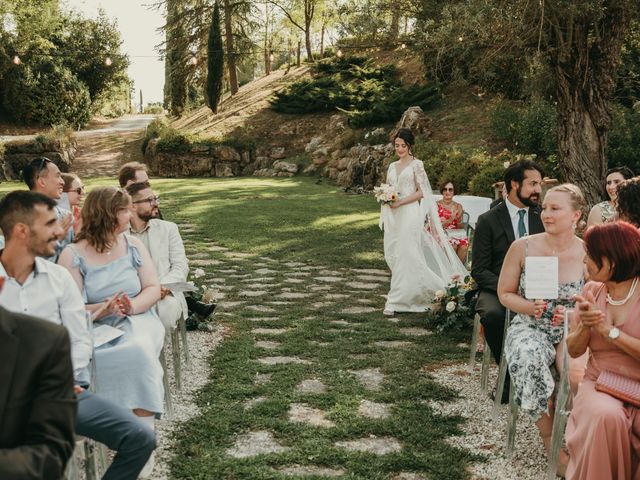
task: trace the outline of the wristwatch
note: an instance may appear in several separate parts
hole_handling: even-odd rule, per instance
[[[617,327],[613,327],[609,330],[608,335],[608,337],[610,341],[617,339],[620,335],[620,331]]]

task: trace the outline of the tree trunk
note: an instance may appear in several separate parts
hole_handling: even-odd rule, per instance
[[[314,60],[312,52],[311,37],[311,24],[314,16],[315,8],[315,0],[304,0],[304,10],[305,30],[304,28],[305,36],[305,44],[307,52],[307,61],[313,62]]]
[[[227,58],[227,63],[229,78],[229,83],[231,94],[232,95],[236,94],[239,90],[236,64],[236,57],[234,47],[234,41],[232,27],[232,9],[229,0],[224,0],[224,11],[225,17],[224,21],[225,25],[225,34]]]
[[[320,59],[324,58],[324,43],[325,29],[325,25],[324,20],[321,27],[320,44]]]
[[[389,42],[390,44],[397,41],[399,33],[400,13],[399,9],[395,8],[392,10],[392,14],[389,35]]]
[[[563,180],[580,186],[590,206],[604,198],[604,181],[607,169],[606,149],[611,118],[609,105],[615,86],[615,73],[620,60],[621,50],[628,24],[624,3],[616,4],[611,0],[606,12],[598,22],[570,19],[559,22],[552,37],[551,62],[555,75],[558,119],[558,163]]]

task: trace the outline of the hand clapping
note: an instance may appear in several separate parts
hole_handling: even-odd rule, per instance
[[[596,308],[594,295],[588,291],[584,297],[579,295],[575,296],[577,309],[576,309],[580,322],[585,327],[590,328],[594,328],[601,334],[606,329],[605,322],[605,316],[603,312]],[[604,333],[605,336],[608,333]]]

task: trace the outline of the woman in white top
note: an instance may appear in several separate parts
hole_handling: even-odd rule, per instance
[[[587,224],[587,228],[593,225],[606,223],[617,217],[616,212],[615,203],[617,195],[617,188],[619,184],[625,180],[634,177],[633,173],[628,167],[618,167],[608,170],[606,178],[606,189],[609,199],[599,203],[593,206],[589,214]]]

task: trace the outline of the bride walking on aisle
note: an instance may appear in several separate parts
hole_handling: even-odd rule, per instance
[[[387,183],[395,188],[399,198],[394,202],[381,207],[380,225],[384,232],[384,251],[385,259],[391,271],[391,285],[384,311],[384,315],[392,315],[396,312],[425,312],[429,307],[436,291],[442,289],[457,275],[464,277],[468,272],[451,247],[441,225],[429,181],[422,162],[411,155],[415,140],[411,130],[403,128],[398,131],[394,138],[394,145],[398,160],[390,164],[387,173]],[[429,227],[425,229],[425,219]]]

